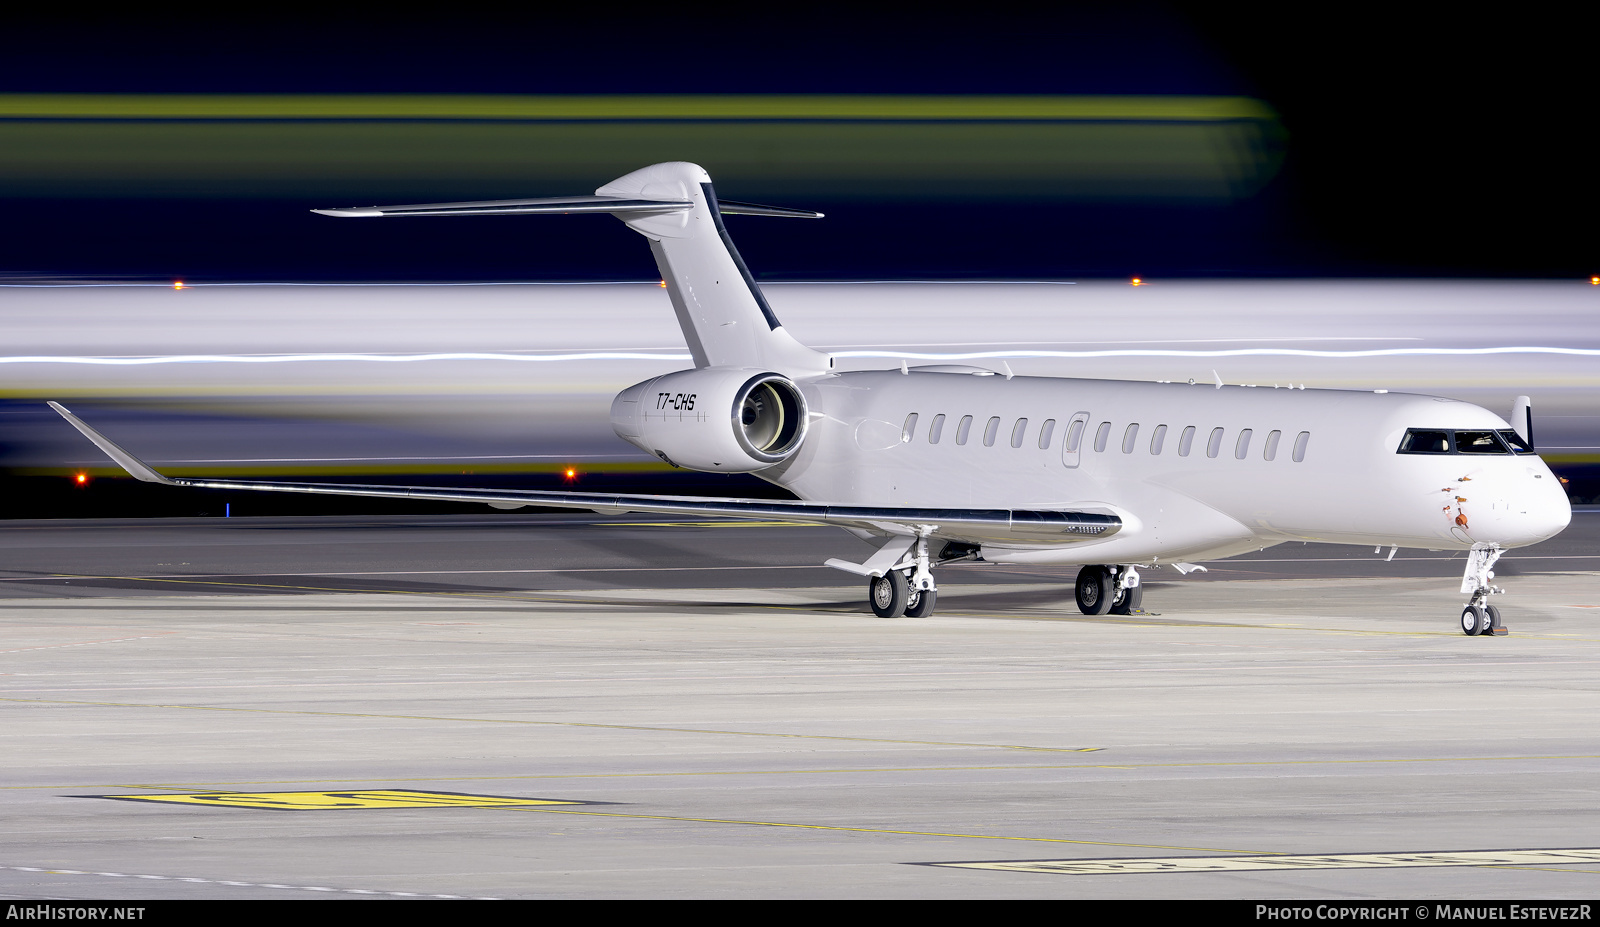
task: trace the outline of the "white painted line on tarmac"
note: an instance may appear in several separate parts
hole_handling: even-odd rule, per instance
[[[0,865],[0,871],[28,872],[52,875],[75,875],[114,878],[127,878],[200,884],[210,884],[227,886],[390,897],[421,898],[460,900],[499,900],[492,898],[477,898],[461,895],[355,889],[321,886],[295,885],[276,883],[259,883],[231,880],[219,880],[191,877],[49,868]]]
[[[1422,867],[1564,865],[1600,862],[1600,848],[1576,848],[1572,849],[1322,855],[1262,855],[1250,856],[1078,859],[972,862],[945,862],[924,864],[941,867],[1064,874],[1134,874],[1280,870],[1312,870]]]

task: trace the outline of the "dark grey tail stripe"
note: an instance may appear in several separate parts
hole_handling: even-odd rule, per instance
[[[782,327],[738,251],[725,227],[718,205],[716,194],[711,183],[701,184],[716,229],[720,237],[752,296],[760,309],[771,329]]]

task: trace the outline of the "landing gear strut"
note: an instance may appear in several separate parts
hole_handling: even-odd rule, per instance
[[[1101,615],[1108,614],[1127,615],[1140,613],[1142,603],[1142,587],[1137,569],[1129,565],[1091,565],[1082,567],[1076,581],[1075,590],[1076,604],[1084,615]]]
[[[922,532],[903,548],[904,554],[884,572],[869,579],[868,597],[873,613],[880,618],[912,617],[921,618],[932,614],[937,598],[937,590],[931,571],[932,562],[928,550],[927,532]],[[899,545],[892,541],[883,550],[888,551]],[[953,559],[968,559],[966,555]],[[828,565],[837,565],[833,560]]]
[[[1506,636],[1509,632],[1503,625],[1500,612],[1495,606],[1486,603],[1490,595],[1501,594],[1504,590],[1491,584],[1495,574],[1491,568],[1503,552],[1499,545],[1478,543],[1470,550],[1461,588],[1462,594],[1469,594],[1471,598],[1461,614],[1461,629],[1468,636],[1486,635],[1495,636]]]

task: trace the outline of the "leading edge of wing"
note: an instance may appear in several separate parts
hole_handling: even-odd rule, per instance
[[[721,497],[695,497],[526,490],[484,490],[467,488],[264,482],[166,477],[82,421],[58,403],[51,401],[49,405],[131,475],[142,481],[197,488],[524,505],[594,510],[603,514],[640,513],[762,519],[780,519],[814,524],[861,528],[892,533],[979,539],[1027,538],[1059,542],[1106,539],[1122,529],[1122,520],[1114,515],[1091,512],[1046,510],[923,508],[866,506]]]

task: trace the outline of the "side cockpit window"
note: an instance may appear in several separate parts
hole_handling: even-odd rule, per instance
[[[1497,433],[1512,450],[1516,454],[1534,454],[1533,448],[1514,430],[1502,430]]]

